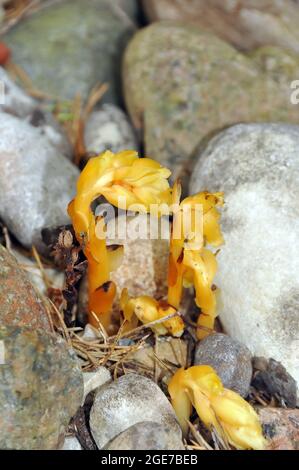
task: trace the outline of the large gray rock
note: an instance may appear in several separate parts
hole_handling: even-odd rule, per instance
[[[217,373],[220,377],[225,387],[235,391],[245,398],[248,394],[252,375],[252,367],[250,350],[238,341],[224,334],[217,333],[209,336],[204,339],[197,344],[195,352],[194,365],[208,365],[214,368]]]
[[[31,79],[36,87],[49,95],[63,99],[73,99],[78,92],[84,100],[96,84],[105,82],[109,83],[109,89],[103,100],[114,101],[119,100],[120,88],[118,81],[118,73],[122,51],[134,30],[134,24],[130,15],[134,14],[131,0],[122,0],[112,2],[108,0],[66,0],[60,2],[56,2],[25,19],[5,35],[4,40],[11,49],[15,62],[22,67]]]
[[[90,426],[93,437],[99,449],[106,447],[108,443],[122,432],[134,425],[141,422],[148,421],[164,425],[181,439],[181,430],[176,419],[173,408],[161,390],[154,382],[147,378],[137,374],[128,374],[121,377],[114,382],[103,386],[97,392],[90,416]]]
[[[58,443],[61,439],[70,420],[75,414],[81,403],[83,391],[83,383],[82,374],[75,355],[61,338],[38,329],[34,330],[24,328],[10,329],[1,327],[0,332],[0,340],[4,345],[4,363],[0,367],[0,449],[44,450],[57,448]]]
[[[43,227],[68,223],[67,206],[75,193],[77,177],[80,171],[69,161],[64,156],[59,154],[55,148],[43,134],[38,127],[34,127],[8,114],[0,113],[0,132],[1,136],[0,147],[0,215],[6,225],[16,237],[25,247],[30,248],[33,243],[41,250],[45,249],[41,239],[40,232]]]
[[[69,158],[72,156],[72,150],[65,132],[55,119],[52,114],[41,109],[40,104],[34,99],[26,94],[24,90],[17,85],[10,77],[4,68],[0,66],[0,83],[3,88],[3,96],[1,96],[2,100],[0,102],[0,111],[8,113],[18,117],[23,118],[33,126],[38,127],[40,131],[58,151],[60,153],[62,153]]]
[[[125,113],[119,108],[111,104],[102,105],[102,108],[94,111],[89,117],[86,123],[85,130],[85,143],[87,151],[93,154],[100,154],[106,150],[110,150],[115,153],[124,150],[138,148],[136,139],[131,125]]]
[[[141,422],[132,426],[128,429],[120,434],[107,446],[106,450],[180,450],[184,450],[185,448],[182,441],[177,434],[172,432],[172,430],[160,424],[152,422]]]
[[[290,85],[284,81],[277,83],[270,74],[266,75],[256,63],[237,51],[227,43],[205,32],[193,25],[166,21],[153,24],[137,32],[127,48],[124,58],[123,76],[125,96],[128,109],[135,127],[144,132],[144,137],[146,154],[156,159],[173,171],[173,178],[177,177],[202,138],[224,127],[241,122],[267,122],[268,120],[299,123],[298,109],[290,103]]]
[[[246,345],[253,354],[273,358],[283,364],[291,375],[299,382],[299,258],[298,253],[299,219],[299,127],[280,124],[252,124],[234,126],[214,137],[200,154],[192,176],[190,187],[191,194],[206,188],[212,191],[224,190],[226,202],[222,222],[225,244],[217,258],[219,265],[216,283],[221,289],[218,311],[225,329],[230,335]]]

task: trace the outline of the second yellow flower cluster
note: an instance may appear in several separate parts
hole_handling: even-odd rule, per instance
[[[188,421],[191,415],[193,405],[196,410],[198,415],[204,424],[210,429],[215,429],[219,436],[237,449],[248,449],[263,450],[266,445],[266,441],[263,436],[261,426],[257,415],[253,407],[234,391],[224,388],[220,379],[212,367],[204,365],[190,367],[188,370],[180,369],[175,373],[170,382],[168,387],[174,409],[185,435],[188,429]]]

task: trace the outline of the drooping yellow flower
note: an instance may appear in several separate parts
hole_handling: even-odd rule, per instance
[[[133,298],[129,297],[127,289],[123,289],[121,296],[121,307],[125,318],[129,324],[134,321],[134,317],[136,317],[144,324],[146,324],[169,316],[177,313],[176,309],[169,305],[164,301],[158,301],[146,295]],[[151,328],[157,335],[164,335],[168,333],[179,338],[183,334],[184,328],[184,323],[180,316],[178,315],[152,326]]]
[[[100,196],[104,196],[109,203],[121,209],[127,209],[134,204],[140,206],[140,211],[149,212],[151,204],[169,204],[171,196],[169,184],[167,179],[171,174],[170,170],[163,167],[157,162],[148,158],[139,158],[137,152],[132,150],[128,150],[114,154],[109,150],[100,155],[89,160],[79,177],[77,185],[77,194],[74,200],[72,212],[76,214],[75,227],[74,227],[77,234],[88,232],[91,216],[92,216],[90,207],[93,200]]]
[[[220,215],[216,207],[223,205],[223,193],[213,193],[203,192],[187,198],[180,202],[181,188],[177,182],[173,189],[173,198],[174,216],[170,246],[170,251],[168,277],[168,303],[179,309],[183,287],[189,287],[194,285],[196,293],[196,303],[202,312],[198,320],[198,338],[201,339],[209,334],[209,330],[213,329],[216,312],[216,301],[213,289],[213,280],[217,270],[217,262],[214,254],[203,246],[207,244],[217,247],[224,243],[219,224]],[[202,325],[205,329],[201,329]]]
[[[164,209],[167,214],[171,196],[170,186],[167,179],[171,172],[156,162],[148,158],[139,158],[137,152],[130,150],[114,154],[108,151],[89,160],[79,177],[77,184],[77,194],[69,205],[68,212],[72,220],[77,239],[81,244],[88,261],[89,305],[90,312],[94,312],[106,328],[110,324],[111,310],[116,291],[116,287],[110,279],[110,273],[119,266],[122,254],[122,246],[115,250],[106,247],[105,236],[105,226],[104,219],[99,218],[96,220],[91,208],[91,204],[98,196],[103,196],[112,204],[122,209],[129,209],[141,212],[149,212],[151,204],[164,205],[161,209],[157,210],[156,214],[161,215]],[[99,237],[96,229],[99,223],[101,226]],[[90,314],[89,322],[95,323],[94,317]]]
[[[264,449],[266,445],[266,441],[263,436],[261,426],[257,415],[253,408],[241,397],[236,393],[230,390],[224,388],[220,379],[212,367],[203,365],[190,367],[188,370],[181,369],[176,372],[169,383],[168,389],[171,397],[172,403],[184,433],[186,434],[188,429],[188,423],[192,410],[192,405],[196,410],[197,414],[204,424],[210,429],[215,428],[219,435],[225,439],[233,446],[238,449],[251,449],[260,450]]]

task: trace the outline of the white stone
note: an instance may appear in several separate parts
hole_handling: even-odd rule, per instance
[[[91,392],[95,390],[105,384],[111,381],[111,374],[109,370],[104,367],[99,367],[97,370],[89,372],[83,372],[84,390],[84,395],[83,402],[84,402],[87,395]]]
[[[92,112],[87,121],[85,129],[85,143],[87,151],[93,153],[98,154],[106,150],[110,150],[113,152],[117,152],[129,149],[137,149],[137,144],[133,129],[127,117],[123,111],[116,106],[111,104],[104,104],[100,109]]]
[[[96,329],[92,325],[88,323],[85,327],[82,336],[81,334],[81,339],[85,341],[94,341],[98,339],[99,339],[99,335],[97,333]]]
[[[299,229],[299,127],[279,124],[250,124],[234,126],[214,137],[199,156],[191,181],[190,192],[194,193],[204,189],[211,191],[224,190],[226,203],[223,213],[222,222],[225,244],[217,257],[219,265],[216,283],[221,290],[218,310],[225,330],[233,337],[246,345],[254,355],[269,357],[281,362],[299,384],[299,253],[298,249]]]
[[[81,444],[79,443],[78,439],[74,436],[67,436],[65,439],[63,446],[61,449],[62,450],[82,450]]]
[[[182,433],[171,404],[156,383],[145,377],[137,374],[130,373],[121,377],[115,381],[105,385],[98,390],[90,415],[90,428],[94,439],[99,449],[105,448],[109,442],[121,433],[136,424],[147,421],[162,424],[173,432],[177,434],[178,438],[182,439]]]

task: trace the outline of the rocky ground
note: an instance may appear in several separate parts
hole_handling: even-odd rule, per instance
[[[0,366],[0,449],[209,449],[228,448],[193,415],[188,437],[184,441],[167,393],[167,382],[178,368],[209,363],[217,372],[226,387],[239,393],[257,409],[269,449],[299,449],[299,415],[297,396],[299,377],[299,256],[297,247],[299,224],[299,105],[291,104],[291,82],[299,79],[299,3],[293,0],[278,1],[162,0],[73,0],[1,1],[0,6],[0,82],[4,88],[4,99],[0,100],[0,345],[5,344],[5,359]],[[110,148],[114,152],[130,148],[151,157],[172,170],[172,178],[181,177],[185,194],[203,190],[224,191],[226,202],[221,219],[225,243],[218,255],[219,317],[214,334],[197,342],[194,325],[198,312],[193,304],[191,292],[186,291],[182,312],[188,325],[182,338],[157,337],[146,327],[107,338],[104,331],[86,324],[87,296],[84,260],[80,258],[70,230],[66,208],[75,193],[77,178],[89,157]],[[158,298],[165,297],[168,247],[166,240],[139,240],[126,242],[123,265],[112,275],[119,289],[127,286],[133,296],[147,294]],[[120,310],[118,297],[114,309]]]

